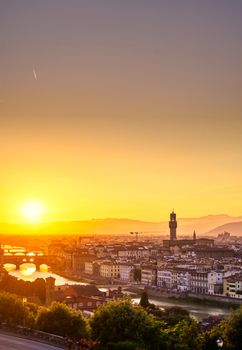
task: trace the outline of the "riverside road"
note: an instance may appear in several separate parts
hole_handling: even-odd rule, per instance
[[[23,338],[19,338],[11,335],[8,335],[0,333],[0,350],[61,350],[59,349],[61,348],[50,345],[47,344],[34,341]]]

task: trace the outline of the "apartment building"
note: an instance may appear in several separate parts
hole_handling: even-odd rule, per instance
[[[177,270],[173,272],[176,273],[176,279],[174,279],[176,282],[176,287],[177,291],[182,292],[186,292],[190,291],[191,287],[191,275],[190,271],[182,270]]]
[[[156,286],[157,284],[157,269],[155,266],[147,265],[141,267],[141,283],[146,284],[144,285]]]
[[[208,294],[214,295],[215,294],[222,294],[223,290],[223,282],[224,272],[222,271],[212,271],[208,273]]]
[[[159,269],[157,271],[157,286],[161,288],[165,288],[170,289],[172,288],[172,272],[171,270],[161,269],[163,270]]]
[[[198,294],[207,294],[208,292],[208,271],[198,270],[196,271],[191,271],[191,277],[190,282],[191,292]]]
[[[116,263],[111,261],[105,261],[100,263],[100,275],[101,277],[112,278],[118,278],[120,277],[119,264]]]
[[[86,274],[93,275],[93,262],[86,261],[85,264],[85,270],[84,270]]]
[[[118,250],[117,254],[119,258],[130,258],[134,259],[147,258],[150,256],[150,250],[144,247],[126,247],[128,248],[123,248],[119,250]]]
[[[223,288],[224,295],[228,296],[232,298],[242,298],[242,274],[237,274],[229,277],[225,277],[224,279]]]
[[[131,272],[133,269],[133,265],[125,263],[119,263],[119,275],[121,280],[126,281],[130,281],[131,279]]]

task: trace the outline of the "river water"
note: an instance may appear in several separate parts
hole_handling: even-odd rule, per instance
[[[68,284],[77,284],[86,285],[87,283],[78,282],[65,278],[53,273],[49,272],[42,272],[36,271],[31,274],[32,275],[27,276],[23,275],[19,270],[13,270],[15,271],[10,271],[9,274],[18,278],[19,279],[23,279],[23,280],[32,282],[36,279],[38,278],[42,278],[47,279],[45,278],[52,277],[56,279],[55,284],[56,286]]]
[[[149,301],[154,304],[163,308],[175,306],[179,306],[189,311],[190,315],[199,321],[211,315],[224,315],[226,318],[232,311],[226,308],[209,306],[194,303],[190,303],[173,300],[165,299],[155,299],[149,298]],[[74,281],[70,279],[64,278],[56,274],[49,272],[42,272],[36,271],[29,276],[24,276],[19,270],[9,271],[9,274],[23,280],[28,281],[33,281],[37,278],[46,278],[51,276],[56,279],[55,283],[56,285],[73,284],[79,284],[86,285],[86,283],[78,282]],[[131,298],[135,303],[139,303],[140,298]],[[101,290],[106,291],[108,288],[101,288]],[[112,288],[114,287],[112,284]]]
[[[222,315],[225,317],[229,316],[231,314],[232,310],[225,308],[212,306],[208,306],[200,304],[177,301],[167,299],[163,299],[161,300],[149,298],[149,302],[161,307],[162,308],[177,306],[181,307],[189,311],[190,315],[199,321],[210,316],[215,316]],[[141,298],[135,298],[133,299],[135,303],[139,303],[140,299]]]

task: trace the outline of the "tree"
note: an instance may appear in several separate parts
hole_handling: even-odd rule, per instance
[[[169,327],[166,329],[167,339],[167,346],[164,348],[167,350],[189,350],[194,349],[198,350],[202,349],[202,338],[198,330],[198,325],[196,321],[192,320],[182,320],[174,326],[173,327]]]
[[[121,342],[114,343],[112,342],[108,343],[103,347],[99,347],[99,350],[144,350],[144,348],[140,346],[138,347],[136,343],[129,341],[123,341]]]
[[[242,306],[240,306],[226,321],[222,322],[221,323],[220,327],[222,335],[226,348],[226,349],[233,350],[241,348],[241,343],[242,323]]]
[[[189,312],[186,310],[180,307],[175,306],[166,308],[165,310],[160,310],[162,309],[158,306],[154,304],[149,302],[148,295],[146,292],[143,292],[141,296],[140,302],[139,305],[143,307],[148,313],[152,315],[156,318],[165,322],[169,326],[173,326],[183,320],[190,320]]]
[[[180,322],[180,321],[187,320],[187,321],[191,320],[190,315],[189,317],[189,312],[181,307],[173,306],[174,307],[169,307],[164,310],[159,317],[161,319],[166,322],[169,326],[173,326]]]
[[[148,295],[145,291],[143,292],[142,293],[139,305],[143,307],[144,308],[146,308],[150,305],[148,297]]]
[[[162,309],[158,306],[152,303],[149,303],[149,305],[146,309],[147,312],[152,315],[156,318],[160,320],[163,320],[164,312],[164,310],[160,310]]]
[[[228,319],[222,321],[216,326],[208,333],[206,335],[205,340],[204,350],[213,349],[217,349],[216,340],[220,337],[222,337],[224,341],[224,349],[229,350],[236,350],[241,348],[241,344],[242,322],[242,305],[237,310],[230,315]]]
[[[0,282],[0,289],[1,289],[7,292],[12,293],[19,295],[23,297],[33,296],[37,296],[42,304],[45,304],[46,298],[46,283],[44,279],[42,278],[38,278],[34,281],[32,282],[21,280],[19,280],[15,277],[8,274],[6,274]]]
[[[50,308],[41,308],[37,317],[37,327],[42,331],[55,334],[64,336],[77,337],[81,337],[86,335],[87,331],[87,327],[86,322],[83,317],[81,313],[73,309],[69,309],[65,304],[57,303],[59,302],[53,302]]]
[[[141,281],[141,269],[139,268],[135,268],[133,274],[134,281],[139,282]]]
[[[134,307],[129,299],[125,299],[117,301],[112,301],[98,308],[94,315],[90,320],[90,324],[93,338],[99,342],[106,350],[109,343],[130,342],[136,344],[137,349],[139,345],[141,349],[159,349],[159,340],[160,332],[158,323],[140,307]]]
[[[4,322],[11,326],[22,325],[27,325],[32,324],[32,316],[30,313],[28,308],[23,302],[20,298],[13,294],[11,294],[7,292],[1,292],[0,295],[0,322]]]

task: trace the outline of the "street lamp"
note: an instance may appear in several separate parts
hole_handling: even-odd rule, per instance
[[[217,339],[216,342],[219,349],[223,347],[223,340],[221,337]]]

